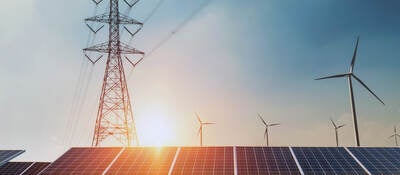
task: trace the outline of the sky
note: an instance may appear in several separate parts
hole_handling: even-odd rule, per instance
[[[399,1],[331,0],[305,0],[300,3],[295,0],[252,0],[248,1],[230,0],[191,1],[164,0],[151,18],[144,24],[144,28],[132,41],[132,46],[145,52],[150,51],[196,11],[200,9],[184,26],[133,70],[127,63],[125,67],[138,136],[142,146],[195,146],[199,144],[198,125],[194,113],[199,113],[203,120],[217,123],[204,129],[204,144],[210,146],[236,145],[241,146],[265,146],[264,128],[256,114],[261,113],[267,122],[283,124],[270,130],[271,146],[335,146],[335,140],[330,118],[346,126],[339,131],[340,145],[355,146],[347,82],[345,78],[320,81],[313,80],[318,77],[348,71],[355,44],[356,37],[361,36],[355,72],[387,105],[382,105],[359,84],[355,83],[354,87],[361,142],[361,146],[393,146],[394,141],[388,138],[393,132],[394,125],[400,124],[400,82],[397,76],[400,72],[400,51],[398,44],[400,40]],[[53,161],[72,146],[90,146],[94,127],[105,64],[104,58],[94,66],[82,55],[82,48],[106,41],[107,29],[102,29],[94,38],[84,23],[84,18],[106,12],[107,0],[96,8],[91,0],[24,0],[24,1],[0,1],[0,15],[3,21],[0,25],[0,109],[2,113],[0,125],[0,149],[23,149],[27,151],[16,161]],[[127,11],[127,6],[121,3],[121,11],[141,21],[157,6],[159,0],[139,1],[135,8]],[[129,36],[123,32],[124,41],[129,41]]]

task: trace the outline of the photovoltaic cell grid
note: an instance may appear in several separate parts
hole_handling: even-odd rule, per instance
[[[155,175],[164,175],[168,174],[170,168],[176,152],[178,148],[174,147],[161,147],[157,148],[153,147],[142,148],[138,147],[139,148],[126,148],[118,158],[112,165],[106,174],[128,174],[135,175],[133,174],[144,175],[148,174]]]
[[[37,175],[42,171],[48,166],[51,164],[48,162],[36,162],[31,166],[30,166],[28,170],[27,170],[21,175]]]
[[[34,163],[32,162],[9,162],[1,166],[0,167],[0,174],[3,175],[20,175],[22,173]]]
[[[367,174],[351,155],[342,147],[292,147],[293,150],[300,165],[302,169],[305,174]]]
[[[283,174],[287,175],[296,174],[300,174],[300,172],[292,155],[288,147],[236,147],[237,160],[237,164],[238,174],[248,175],[267,174]]]
[[[123,148],[72,148],[54,162],[47,168],[41,174],[83,174],[87,175],[102,174],[103,172],[110,164],[122,149]]]
[[[174,175],[185,175],[189,174],[194,175],[201,174],[206,175],[210,174],[221,175],[227,174],[231,175],[234,174],[233,147],[182,147],[179,153],[179,155],[175,163],[172,173]]]
[[[25,151],[21,150],[0,150],[0,166],[6,163],[10,160],[23,153]]]
[[[360,147],[362,148],[348,148],[353,155],[358,159],[371,174],[400,174],[400,148],[374,148],[370,147],[366,148]]]

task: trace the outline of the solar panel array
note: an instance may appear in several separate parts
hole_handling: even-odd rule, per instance
[[[3,175],[18,175],[22,173],[27,169],[34,163],[31,162],[9,162],[0,167],[0,174]]]
[[[9,162],[0,167],[0,174],[3,175],[36,175],[51,163],[43,162]]]
[[[363,169],[351,156],[344,148],[340,147],[318,147],[314,148],[310,147],[296,147],[292,148],[301,167],[305,175],[306,174],[367,174]]]
[[[41,174],[169,174],[177,175],[196,174],[200,174],[204,175],[213,174],[242,174],[246,175],[267,174],[366,174],[400,174],[400,148],[355,148],[333,147],[162,147],[158,148],[152,147],[135,147],[133,148],[72,148],[44,170]]]
[[[50,163],[48,162],[35,162],[21,175],[37,175],[50,165]]]
[[[353,155],[360,161],[371,174],[400,174],[400,148],[378,148],[367,147],[363,148],[348,148]]]
[[[228,173],[229,175],[234,174],[234,166],[233,147],[183,147],[180,151],[177,159],[174,165],[172,173],[174,175],[199,174],[219,174],[223,175]]]
[[[24,152],[24,150],[0,150],[0,166],[6,163],[12,159],[16,157]]]
[[[72,148],[63,155],[42,172],[42,174],[80,174],[93,175],[102,174],[104,171],[110,164],[122,149],[123,148]]]
[[[285,174],[289,175],[296,174],[301,174],[298,168],[288,147],[236,147],[237,159],[237,164],[238,174],[250,175],[263,174]]]
[[[171,163],[175,155],[177,148],[173,147],[148,148],[139,147],[137,148],[126,148],[116,160],[108,170],[106,174],[136,174],[141,175],[152,174],[156,175],[158,174],[163,175],[168,174],[169,170],[171,166]]]

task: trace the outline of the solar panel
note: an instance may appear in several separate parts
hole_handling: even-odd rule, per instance
[[[168,174],[170,168],[176,152],[178,148],[174,147],[146,147],[148,148],[140,147],[135,148],[127,148],[123,151],[112,165],[108,170],[106,174],[138,174],[142,175],[149,174],[155,175],[160,174],[164,175]]]
[[[227,174],[231,175],[234,174],[234,168],[233,147],[181,147],[178,157],[173,168],[172,174],[175,175],[200,174],[216,174],[220,175]]]
[[[0,166],[6,163],[12,159],[16,157],[24,152],[24,150],[0,150]]]
[[[363,169],[349,153],[342,147],[294,147],[292,148],[299,163],[305,175],[306,174],[367,174]]]
[[[48,166],[51,164],[48,162],[35,162],[21,175],[37,175],[42,171]]]
[[[9,162],[1,166],[0,167],[0,174],[3,175],[20,175],[22,173],[34,163],[32,162]]]
[[[102,174],[105,169],[107,168],[117,155],[123,148],[72,148],[54,162],[49,165],[49,167],[44,170],[42,174],[88,174],[86,175],[93,174]]]
[[[383,148],[363,147],[359,147],[357,148],[348,148],[353,155],[358,159],[371,174],[400,174],[400,148]]]
[[[237,164],[238,174],[248,175],[265,174],[285,174],[289,175],[294,174],[300,174],[300,172],[292,155],[288,147],[236,147],[237,160]]]

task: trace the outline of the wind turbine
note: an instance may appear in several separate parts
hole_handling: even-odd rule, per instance
[[[384,105],[385,105],[383,101],[359,78],[353,73],[355,63],[357,52],[359,40],[359,37],[357,37],[357,40],[356,45],[352,59],[350,66],[350,69],[348,73],[333,75],[334,76],[329,76],[316,79],[316,80],[329,79],[334,78],[347,77],[348,81],[350,95],[350,99],[352,112],[353,119],[357,146],[360,146],[359,134],[358,130],[358,126],[356,113],[354,96],[353,91],[352,78],[353,78],[357,81],[363,86],[378,100]]]
[[[204,122],[202,121],[197,113],[195,113],[196,116],[200,125],[199,129],[198,134],[200,134],[200,145],[202,148],[203,144],[203,127],[206,125],[216,124],[217,123]]]
[[[269,128],[273,126],[276,126],[281,125],[279,123],[267,124],[265,120],[264,120],[260,114],[258,114],[259,117],[265,126],[266,130],[265,128],[264,137],[265,138],[267,142],[267,146],[269,146]]]
[[[341,125],[337,126],[339,125],[335,125],[337,124],[331,119],[332,124],[334,127],[335,131],[336,145],[339,146],[338,133],[338,129],[339,129],[345,126],[345,124]]]
[[[397,132],[396,126],[394,126],[394,134],[389,137],[389,138],[393,138],[394,136],[396,146],[398,146],[397,136],[398,137],[400,137],[399,133],[398,135]]]

